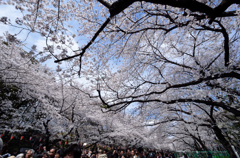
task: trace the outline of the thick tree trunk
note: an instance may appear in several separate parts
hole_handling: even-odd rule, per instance
[[[231,146],[231,144],[227,141],[222,133],[221,129],[217,126],[215,125],[213,128],[214,131],[217,137],[223,146],[228,152],[229,153],[231,158],[237,158],[237,157]]]
[[[202,147],[202,150],[203,148],[206,152],[208,149],[202,141],[199,141],[199,142]]]
[[[43,122],[44,128],[45,126],[46,136],[45,138],[46,148],[48,152],[50,150],[49,141],[51,135],[48,128],[48,124],[50,120],[48,120],[45,122],[47,123]]]

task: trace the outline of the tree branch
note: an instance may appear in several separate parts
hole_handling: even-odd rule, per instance
[[[222,31],[221,31],[223,35],[224,39],[224,43],[225,57],[225,66],[228,66],[229,64],[229,37],[227,32],[225,28],[221,23],[220,21],[216,21],[219,25],[220,26]]]
[[[99,2],[103,5],[109,9],[111,6],[111,4],[105,0],[96,0]]]
[[[55,61],[55,63],[57,63],[62,61],[67,60],[74,58],[78,56],[80,56],[80,60],[81,59],[86,51],[92,44],[99,35],[104,29],[110,21],[111,19],[111,17],[110,17],[108,18],[107,18],[105,22],[104,22],[100,28],[95,34],[88,44],[83,48],[81,49],[81,53],[71,56],[61,59]],[[80,51],[79,49],[78,51]],[[80,64],[81,66],[81,63]]]

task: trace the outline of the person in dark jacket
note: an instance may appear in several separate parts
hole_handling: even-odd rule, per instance
[[[69,146],[65,151],[63,155],[64,158],[80,158],[82,153],[82,150],[80,146],[76,144],[72,144],[74,145]]]

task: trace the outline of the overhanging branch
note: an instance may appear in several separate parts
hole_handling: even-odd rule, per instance
[[[111,4],[105,0],[96,0],[99,2],[103,5],[109,9],[111,6]]]
[[[81,50],[77,50],[82,52],[81,53],[71,56],[69,56],[65,58],[57,60],[54,62],[56,63],[66,60],[68,60],[74,58],[78,56],[80,56],[80,60],[81,59],[86,51],[92,44],[99,35],[104,29],[110,21],[111,19],[111,17],[107,18],[105,22],[104,22],[100,28],[95,34],[88,44],[83,48]],[[81,66],[81,63],[80,64]]]

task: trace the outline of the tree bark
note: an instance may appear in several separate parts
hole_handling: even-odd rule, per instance
[[[221,143],[228,152],[229,153],[231,158],[237,158],[237,157],[231,146],[231,144],[227,141],[222,133],[221,129],[217,126],[216,125],[211,129],[213,129],[217,137]]]
[[[43,124],[45,128],[46,134],[45,140],[47,152],[48,151],[50,150],[49,142],[50,136],[51,135],[48,128],[48,124],[50,120],[47,120],[46,123],[44,121]]]

